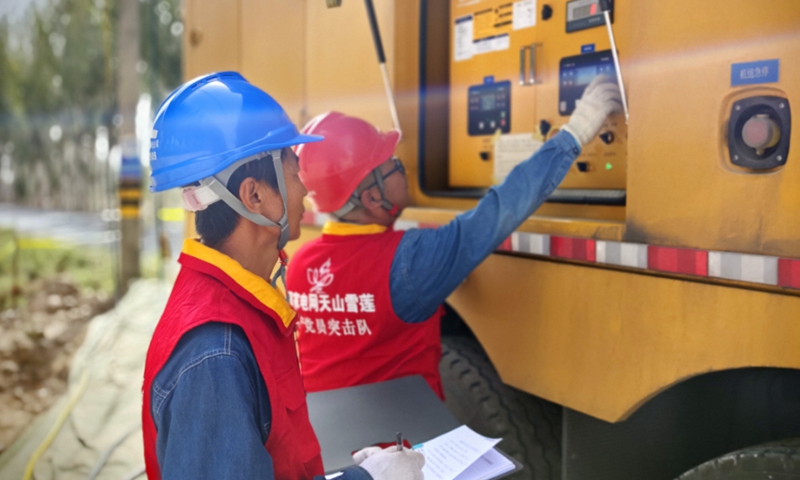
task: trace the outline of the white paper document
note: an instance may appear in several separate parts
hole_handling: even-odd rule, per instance
[[[488,451],[494,451],[493,447],[502,439],[495,439],[482,436],[473,431],[466,426],[462,426],[458,428],[424,443],[418,450],[422,452],[425,457],[425,465],[423,469],[425,480],[455,480],[458,476],[460,480],[481,480],[492,463],[475,465]],[[475,464],[474,473],[479,477],[474,477],[466,472]],[[511,463],[504,457],[498,453],[506,462]],[[494,462],[500,464],[495,458]],[[511,468],[515,467],[512,463]]]
[[[534,139],[530,133],[524,133],[520,134],[513,134],[501,135],[496,139],[494,147],[494,180],[498,183],[502,182],[515,166],[531,157],[544,144],[541,141]]]
[[[516,30],[535,26],[537,17],[536,0],[522,0],[514,3],[513,8],[513,29]]]
[[[457,480],[490,480],[513,470],[516,466],[510,460],[493,447],[454,479]]]
[[[471,15],[456,19],[454,27],[454,61],[456,62],[472,58],[474,46],[473,45],[473,18]]]

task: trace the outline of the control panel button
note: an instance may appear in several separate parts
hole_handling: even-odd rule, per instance
[[[600,133],[599,137],[603,143],[608,144],[612,143],[614,139],[614,133],[610,131],[606,131],[608,132]]]
[[[780,130],[776,123],[764,114],[759,114],[752,117],[746,121],[742,129],[742,139],[746,145],[756,150],[757,155],[762,155],[766,149],[773,147],[780,141]]]

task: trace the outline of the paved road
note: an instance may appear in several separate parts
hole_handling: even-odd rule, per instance
[[[110,247],[116,244],[119,238],[118,223],[109,218],[114,216],[113,212],[104,214],[98,213],[44,210],[0,202],[0,228],[15,229],[21,236],[40,238],[47,238],[75,245],[105,245]],[[170,242],[171,255],[176,259],[183,241],[183,222],[164,222],[164,230]],[[142,237],[142,254],[147,255],[156,252],[156,238],[154,227],[144,229]]]

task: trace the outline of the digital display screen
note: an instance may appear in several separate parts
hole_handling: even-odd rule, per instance
[[[591,1],[575,2],[568,5],[568,21],[574,21],[583,19],[600,13],[597,2],[589,0]]]
[[[580,86],[589,84],[598,74],[597,66],[590,66],[584,67],[577,68],[576,73],[576,79],[575,84]]]
[[[481,106],[481,111],[487,111],[496,109],[496,98],[494,94],[488,95],[482,95],[480,100]]]

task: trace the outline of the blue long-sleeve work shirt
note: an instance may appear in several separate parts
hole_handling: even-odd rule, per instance
[[[244,478],[274,479],[273,460],[264,448],[271,424],[269,395],[246,336],[239,327],[220,323],[207,323],[185,334],[155,379],[152,388],[152,414],[158,432],[156,449],[163,479],[192,478],[197,479]],[[398,247],[391,268],[390,291],[395,312],[407,323],[427,320],[475,267],[498,247],[521,223],[537,209],[559,184],[580,152],[580,146],[569,133],[559,133],[530,158],[516,167],[502,184],[491,189],[475,208],[456,217],[452,222],[437,229],[411,230],[405,233]],[[339,480],[371,480],[369,474],[358,466],[346,470]]]
[[[544,144],[532,157],[516,166],[502,184],[491,188],[475,208],[457,216],[453,221],[436,229],[412,229],[404,234],[397,248],[390,272],[390,293],[394,310],[400,319],[408,323],[422,322],[431,317],[443,302],[480,263],[489,255],[526,219],[538,208],[561,182],[581,150],[580,146],[571,134],[562,131]]]
[[[269,395],[254,354],[245,333],[240,327],[230,324],[211,322],[194,328],[183,336],[153,382],[151,390],[151,412],[157,431],[156,452],[163,479],[249,479],[270,480],[274,479],[273,460],[264,447],[271,428],[271,415]],[[345,480],[372,480],[370,475],[361,467],[350,467],[338,479]],[[321,476],[314,480],[324,480]]]

